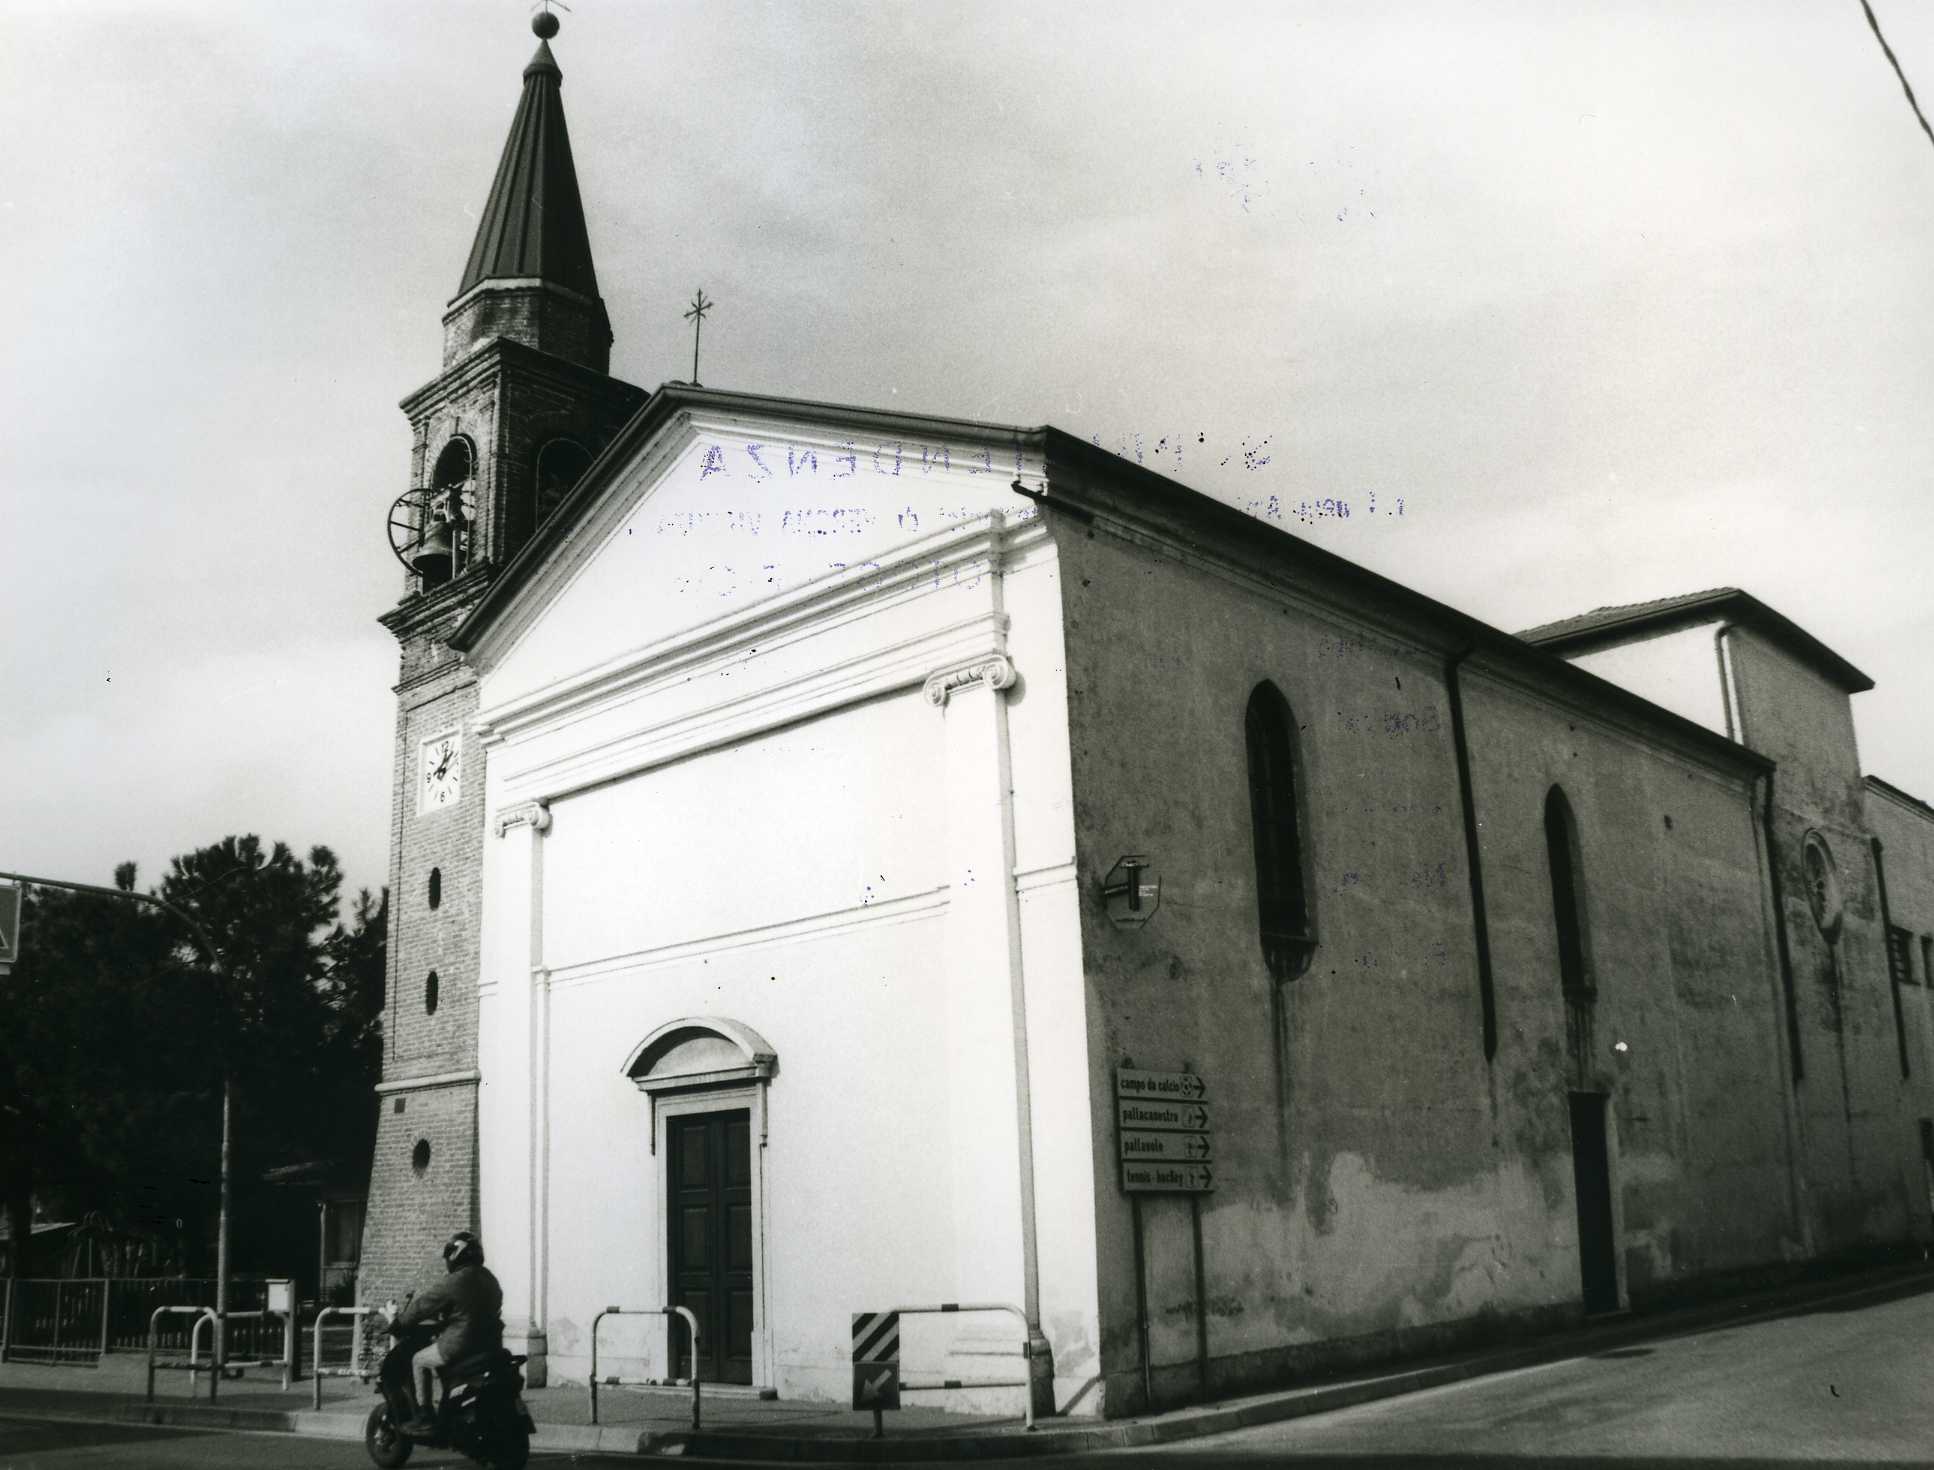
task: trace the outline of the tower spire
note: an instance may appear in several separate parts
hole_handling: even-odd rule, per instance
[[[445,360],[452,363],[481,341],[500,335],[603,372],[608,369],[610,338],[608,318],[600,298],[561,97],[562,73],[548,43],[559,31],[558,17],[547,9],[531,18],[539,45],[523,73],[523,90],[446,325]]]

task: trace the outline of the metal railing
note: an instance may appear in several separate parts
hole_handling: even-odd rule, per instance
[[[698,1368],[700,1337],[697,1319],[691,1310],[683,1306],[648,1308],[625,1308],[614,1305],[605,1308],[594,1316],[591,1332],[590,1367],[589,1378],[591,1423],[596,1426],[599,1421],[598,1327],[605,1317],[616,1315],[661,1315],[667,1318],[667,1369],[671,1371],[674,1360],[671,1338],[671,1319],[675,1316],[683,1317],[687,1324],[690,1343],[691,1374],[688,1380],[674,1378],[625,1380],[613,1374],[602,1380],[608,1387],[691,1387],[691,1427],[695,1431],[700,1428],[701,1392]]]
[[[161,1368],[186,1370],[190,1375],[190,1398],[194,1396],[193,1374],[205,1371],[210,1374],[210,1403],[217,1399],[219,1380],[229,1367],[278,1366],[282,1369],[282,1387],[285,1391],[292,1386],[296,1354],[295,1316],[263,1309],[227,1313],[228,1322],[280,1318],[283,1324],[283,1352],[280,1358],[215,1359],[221,1317],[213,1307],[163,1304],[151,1313],[147,1345],[146,1400],[153,1403],[156,1371]],[[189,1335],[189,1356],[185,1361],[163,1362],[157,1360],[160,1343],[160,1319],[169,1315],[189,1315],[195,1317]],[[210,1361],[205,1368],[200,1361],[202,1326],[211,1327]]]
[[[282,1387],[285,1391],[291,1387],[295,1365],[297,1337],[293,1313],[284,1313],[263,1308],[246,1311],[230,1311],[223,1317],[217,1313],[217,1321],[229,1323],[256,1321],[266,1325],[269,1318],[279,1318],[283,1325],[282,1355],[278,1358],[259,1356],[239,1356],[224,1352],[220,1368],[280,1366],[282,1370]],[[191,1362],[197,1352],[191,1342]]]
[[[218,1366],[212,1360],[205,1371],[198,1362],[199,1354],[200,1329],[204,1323],[212,1325],[216,1319],[213,1307],[163,1305],[154,1309],[150,1319],[147,1353],[145,1400],[151,1404],[155,1397],[155,1375],[158,1368],[183,1369],[189,1373],[189,1398],[195,1397],[193,1374],[202,1371],[210,1372],[210,1402],[215,1401],[220,1374]],[[158,1363],[157,1358],[160,1318],[174,1314],[193,1315],[196,1319],[191,1330],[189,1359],[183,1362]]]
[[[113,1352],[145,1352],[153,1307],[160,1305],[214,1306],[216,1284],[212,1278],[151,1277],[95,1278],[23,1278],[5,1283],[5,1309],[0,1311],[0,1360],[51,1363],[86,1363]],[[229,1312],[235,1327],[227,1342],[231,1359],[267,1357],[276,1347],[259,1312]],[[266,1305],[267,1281],[262,1278],[238,1278],[230,1281],[232,1307],[254,1309]],[[189,1327],[184,1321],[177,1331],[171,1322],[162,1324],[162,1346],[186,1351]]]
[[[900,1386],[902,1390],[965,1389],[1019,1387],[1026,1389],[1024,1415],[1026,1431],[1036,1429],[1032,1377],[1032,1345],[1028,1319],[1020,1307],[1004,1303],[941,1303],[932,1305],[898,1306],[890,1309],[897,1314],[942,1314],[1000,1312],[1014,1316],[1022,1325],[1021,1354],[1027,1371],[1022,1379],[940,1379],[916,1381],[902,1376]]]
[[[10,1361],[56,1363],[97,1362],[106,1340],[107,1282],[100,1278],[66,1279],[20,1278],[10,1287],[3,1357]]]
[[[362,1335],[360,1327],[351,1334],[350,1344],[351,1360],[347,1368],[325,1368],[323,1364],[323,1329],[325,1319],[333,1315],[359,1319],[379,1310],[370,1306],[347,1307],[326,1307],[318,1312],[314,1325],[314,1351],[312,1369],[314,1383],[313,1406],[318,1412],[322,1407],[322,1381],[325,1376],[353,1376],[367,1380],[367,1374],[361,1365]]]

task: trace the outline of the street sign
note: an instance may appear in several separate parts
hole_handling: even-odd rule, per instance
[[[899,1313],[890,1311],[852,1314],[852,1333],[853,1409],[899,1410]]]
[[[899,1368],[897,1364],[871,1364],[855,1362],[852,1366],[853,1382],[852,1409],[900,1410],[900,1396]]]
[[[1213,1191],[1213,1171],[1207,1164],[1148,1163],[1124,1161],[1122,1167],[1122,1183],[1125,1190],[1131,1192],[1162,1192],[1201,1193]]]
[[[1122,1129],[1120,1137],[1120,1156],[1124,1162],[1206,1162],[1213,1158],[1213,1141],[1207,1132],[1153,1132]]]
[[[8,975],[19,954],[23,887],[17,884],[0,884],[0,975]]]
[[[1118,1125],[1123,1130],[1131,1129],[1165,1131],[1205,1131],[1210,1125],[1210,1109],[1203,1103],[1149,1103],[1118,1099],[1117,1107]]]
[[[1171,1072],[1139,1070],[1123,1067],[1116,1070],[1117,1097],[1178,1101],[1201,1101],[1206,1095],[1206,1085],[1201,1075],[1190,1072]]]

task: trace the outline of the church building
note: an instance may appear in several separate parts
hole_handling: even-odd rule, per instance
[[[1859,768],[1850,702],[1871,680],[1748,592],[1724,588],[1508,634],[1066,433],[609,377],[610,329],[593,265],[544,14],[515,120],[444,330],[443,370],[402,402],[415,434],[409,485],[390,516],[405,585],[383,621],[399,639],[385,1076],[363,1256],[363,1298],[379,1302],[430,1269],[452,1228],[479,1228],[533,1383],[583,1382],[600,1311],[688,1306],[701,1324],[697,1351],[661,1316],[608,1317],[598,1331],[599,1372],[737,1384],[809,1401],[849,1398],[853,1315],[948,1302],[1015,1309],[901,1318],[907,1401],[1017,1411],[1024,1381],[1042,1413],[1113,1416],[1611,1310],[1811,1261],[1882,1254],[1934,1239],[1934,809]]]

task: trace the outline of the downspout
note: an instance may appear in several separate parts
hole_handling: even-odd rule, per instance
[[[1471,773],[1459,669],[1475,648],[1471,644],[1446,661],[1445,670],[1451,717],[1455,759],[1460,790],[1478,971],[1484,1054],[1488,1063],[1495,1058],[1498,1042],[1495,990],[1483,887],[1478,824]]]
[[[1033,1143],[1030,1055],[1019,899],[1014,876],[1017,846],[1014,807],[1014,782],[1006,695],[1002,687],[994,690],[1002,855],[1004,922],[1009,977],[1013,1055],[1015,1072],[1024,1308],[1027,1326],[1029,1394],[1039,1396],[1045,1378],[1046,1412],[1053,1413],[1053,1366],[1050,1346],[1041,1327],[1036,1185]],[[992,603],[999,650],[1005,655],[1007,618],[1004,595],[1006,524],[997,512],[991,517],[989,561]]]
[[[1900,985],[1894,974],[1893,953],[1893,927],[1884,864],[1883,845],[1878,837],[1870,839],[1870,847],[1878,888],[1883,930],[1883,948],[1888,986],[1892,994],[1894,1019],[1896,1026],[1900,1072],[1904,1080],[1911,1076]]]

